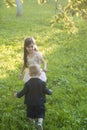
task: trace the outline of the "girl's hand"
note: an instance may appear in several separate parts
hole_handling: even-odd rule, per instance
[[[21,80],[22,80],[23,74],[20,73],[19,78]]]
[[[47,70],[47,69],[43,69],[43,70],[46,74]]]

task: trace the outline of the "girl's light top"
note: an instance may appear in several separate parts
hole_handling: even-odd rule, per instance
[[[36,64],[40,65],[40,64],[42,57],[41,53],[39,52],[35,52],[35,55],[31,57],[28,55],[27,58],[27,63],[28,67],[32,64]]]

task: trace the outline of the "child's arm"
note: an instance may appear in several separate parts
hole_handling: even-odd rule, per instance
[[[52,90],[47,88],[46,86],[44,90],[45,94],[52,95]]]
[[[16,97],[20,98],[26,94],[27,92],[27,85],[25,85],[23,89],[21,91],[17,92],[14,93],[14,97]]]
[[[43,81],[43,93],[50,95],[52,95],[52,90],[47,88],[46,85],[45,81],[44,83]]]

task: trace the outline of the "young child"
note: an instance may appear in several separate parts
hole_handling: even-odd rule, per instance
[[[31,122],[32,121],[34,120],[32,119],[38,119],[37,126],[38,124],[38,130],[43,130],[43,125],[42,127],[43,120],[45,116],[45,108],[46,98],[45,96],[46,94],[51,95],[52,93],[53,92],[46,87],[46,82],[43,81],[39,78],[38,78],[40,74],[40,68],[38,64],[33,64],[31,65],[30,65],[29,69],[31,78],[30,79],[27,83],[25,83],[24,87],[20,92],[14,93],[14,96],[20,98],[25,95],[25,99],[24,103],[26,104],[27,110],[27,116]]]
[[[28,37],[30,38],[26,38],[24,42],[24,63],[20,73],[20,77],[19,75],[20,79],[21,79],[23,75],[23,73],[25,69],[26,68],[30,68],[28,67],[32,64],[36,64],[40,65],[42,62],[43,66],[43,69],[41,69],[41,73],[39,77],[41,79],[46,82],[47,78],[45,73],[47,70],[46,62],[45,61],[42,55],[41,54],[37,49],[36,43],[34,38],[32,37]],[[23,82],[27,82],[30,78],[29,70],[27,69],[25,73],[24,78],[23,80],[25,81]]]

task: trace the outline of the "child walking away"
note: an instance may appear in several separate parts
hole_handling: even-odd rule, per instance
[[[16,97],[20,98],[25,95],[25,98],[24,103],[26,104],[27,110],[27,116],[30,122],[31,120],[31,122],[35,121],[36,118],[37,120],[37,122],[38,130],[43,130],[43,120],[45,117],[45,110],[46,96],[45,96],[46,94],[51,95],[52,93],[53,92],[46,87],[46,82],[43,81],[39,78],[38,78],[40,74],[40,66],[37,64],[33,64],[31,65],[30,65],[29,69],[31,78],[30,79],[27,83],[25,83],[24,87],[20,92],[14,93],[14,97]]]
[[[46,63],[42,55],[37,49],[36,43],[34,38],[32,37],[28,37],[30,38],[26,38],[24,42],[24,63],[20,73],[20,77],[19,75],[20,79],[21,79],[23,75],[23,73],[25,69],[25,68],[30,68],[28,67],[32,64],[36,64],[41,65],[42,62],[43,67],[42,65],[43,69],[39,70],[41,71],[39,78],[46,82],[47,78],[46,77],[46,73],[44,72],[47,72],[47,68]],[[30,76],[29,69],[27,69],[25,73],[24,77],[23,81],[24,79],[24,82],[27,82],[30,78]]]

